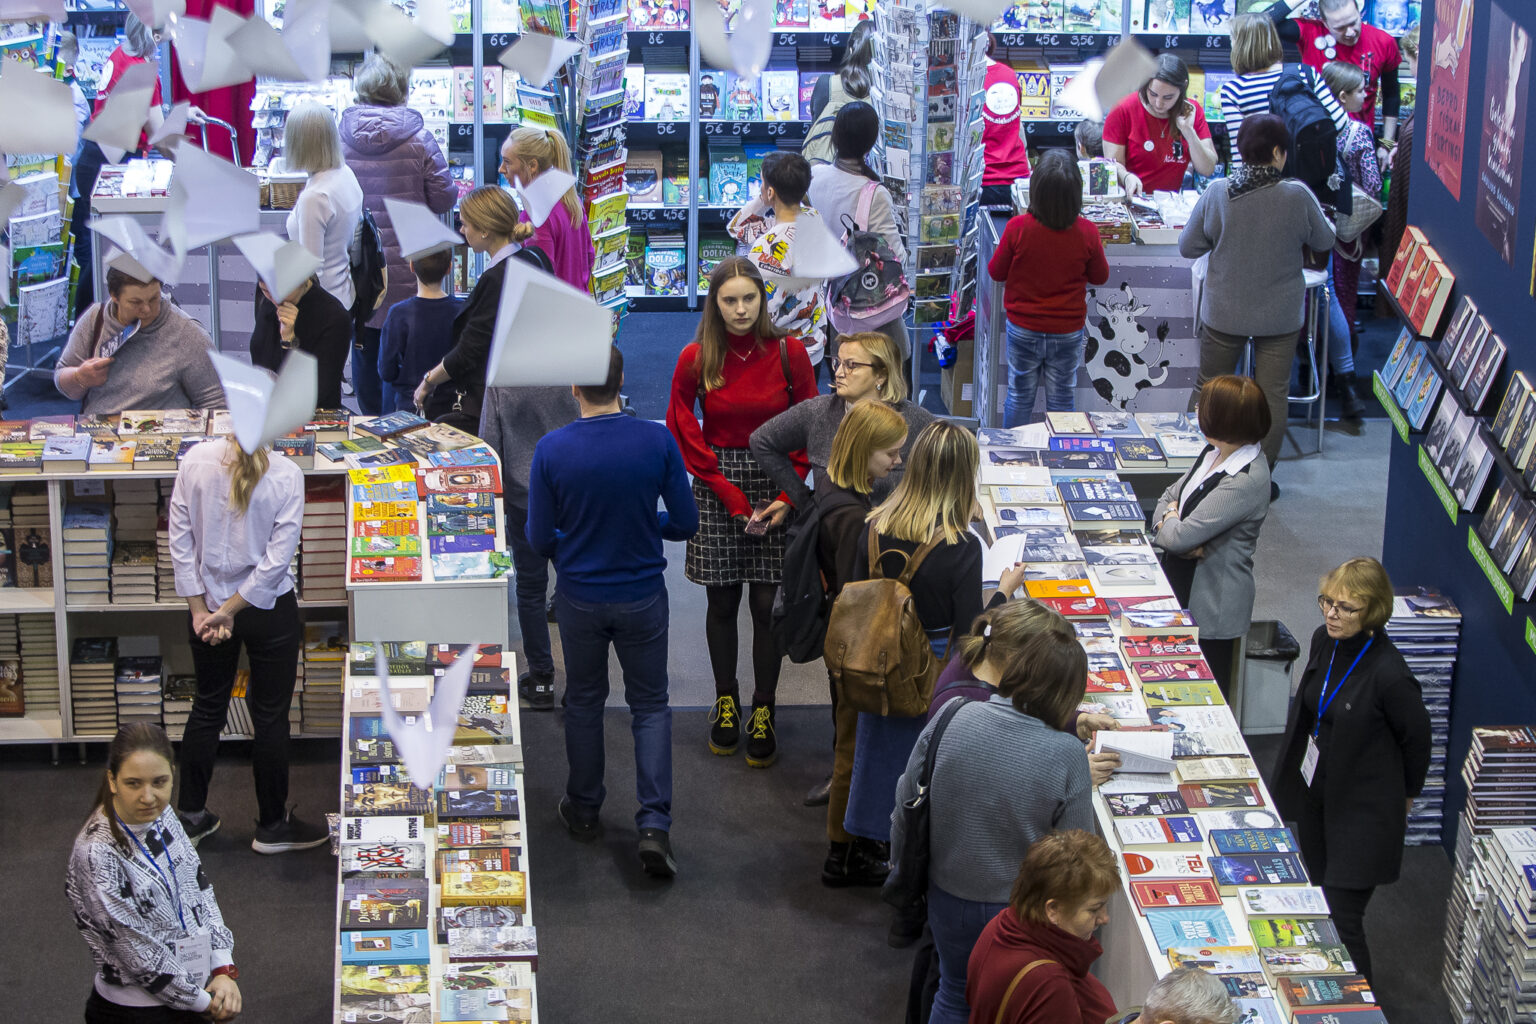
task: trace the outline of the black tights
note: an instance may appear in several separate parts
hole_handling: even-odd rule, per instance
[[[736,670],[738,643],[738,616],[742,592],[741,584],[707,587],[706,640],[718,695],[737,694]],[[755,689],[752,700],[756,704],[774,703],[781,663],[781,654],[771,630],[771,615],[776,585],[763,583],[749,583],[748,588],[748,603],[753,625],[752,661]]]

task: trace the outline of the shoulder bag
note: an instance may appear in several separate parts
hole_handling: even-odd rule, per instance
[[[1025,976],[1037,967],[1058,962],[1048,959],[1040,959],[1031,962],[1022,968],[1013,978],[1005,992],[994,1020],[994,1024],[1003,1024],[1008,1004],[1015,989]]]
[[[945,731],[960,707],[969,701],[963,697],[951,701],[941,712],[933,728],[915,795],[898,806],[897,813],[901,815],[904,828],[904,839],[899,860],[892,868],[882,888],[882,899],[899,910],[910,911],[922,906],[929,886],[929,872],[931,860],[931,841],[930,788],[938,749]]]

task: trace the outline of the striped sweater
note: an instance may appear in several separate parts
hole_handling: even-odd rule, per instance
[[[1221,107],[1230,142],[1232,162],[1228,173],[1243,163],[1237,148],[1238,132],[1245,117],[1269,112],[1270,93],[1282,74],[1283,68],[1246,75],[1238,75],[1224,84],[1220,93]],[[1304,78],[1310,82],[1317,97],[1334,122],[1341,135],[1346,131],[1349,119],[1319,74],[1310,67],[1302,66],[1301,71]]]

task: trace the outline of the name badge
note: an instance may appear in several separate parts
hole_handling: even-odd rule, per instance
[[[1314,737],[1308,734],[1306,742],[1306,749],[1300,767],[1301,774],[1308,787],[1312,785],[1319,759],[1320,753]]]
[[[174,943],[174,951],[178,961],[185,973],[195,976],[200,987],[207,984],[213,965],[212,959],[211,936],[206,933],[176,939]]]

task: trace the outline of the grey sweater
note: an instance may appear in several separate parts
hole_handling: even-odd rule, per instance
[[[1057,829],[1094,829],[1088,759],[1081,741],[1013,708],[1011,702],[995,694],[988,701],[967,703],[954,714],[940,744],[930,789],[931,882],[955,897],[978,902],[1007,903],[1022,860],[1034,841]],[[904,838],[901,805],[913,796],[938,716],[925,727],[897,784],[891,834],[891,863],[898,863]]]
[[[848,406],[843,399],[834,394],[819,396],[796,404],[758,427],[750,436],[750,449],[765,474],[788,495],[796,507],[805,507],[812,490],[799,478],[789,457],[791,453],[805,449],[817,482],[824,479],[834,439]],[[902,454],[904,463],[918,434],[935,419],[933,415],[910,401],[904,400],[893,407],[906,419],[908,431]],[[904,470],[904,465],[896,467],[885,479],[874,481],[872,501],[877,504],[893,490]]]
[[[569,386],[528,386],[524,387],[489,387],[485,389],[479,429],[479,435],[493,447],[502,461],[503,496],[508,505],[524,509],[528,506],[529,482],[535,446],[541,438],[579,418],[579,406]]]
[[[1297,180],[1279,180],[1233,197],[1228,192],[1242,176],[1214,180],[1200,197],[1179,239],[1181,255],[1191,259],[1210,252],[1209,267],[1200,305],[1200,320],[1216,331],[1245,337],[1284,334],[1299,329],[1303,321],[1303,246],[1326,252],[1335,244],[1335,231],[1313,194]]]
[[[112,315],[115,303],[105,309],[98,338],[96,330],[101,303],[92,306],[79,317],[53,373],[56,387],[68,398],[82,401],[82,413],[89,415],[120,413],[124,410],[145,409],[226,408],[223,388],[208,354],[213,342],[202,327],[166,298],[162,298],[158,317],[144,325],[115,353],[105,384],[88,390],[67,385],[59,372],[79,365],[95,355],[95,349],[124,329]]]

